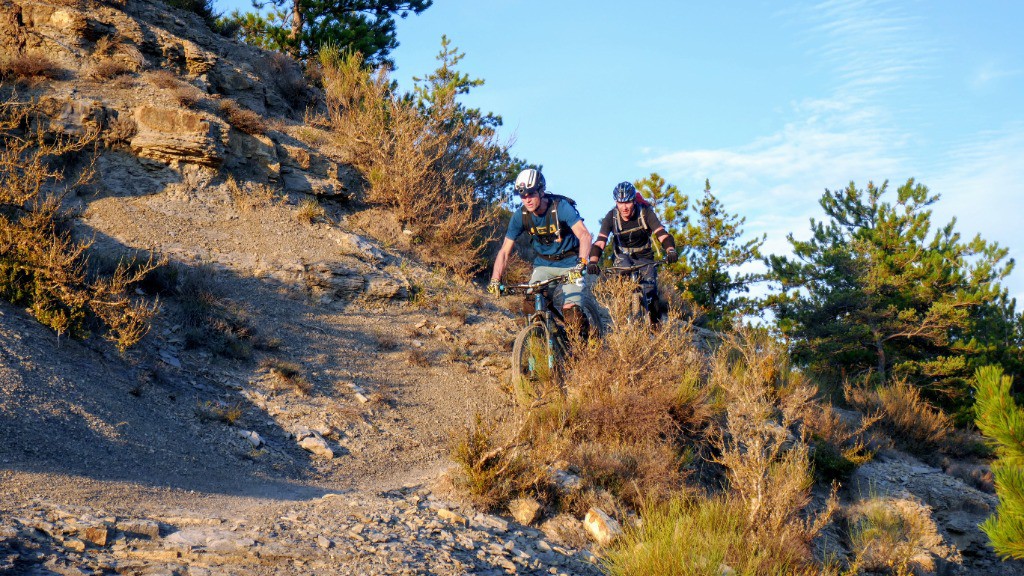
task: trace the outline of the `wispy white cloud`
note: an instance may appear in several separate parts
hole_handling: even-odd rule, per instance
[[[852,180],[863,186],[870,179],[896,177],[907,172],[909,132],[893,119],[899,116],[886,105],[888,98],[927,72],[936,52],[922,37],[917,19],[899,4],[885,0],[831,0],[799,8],[787,8],[782,18],[799,28],[796,32],[807,53],[805,57],[822,87],[819,94],[792,102],[788,115],[790,119],[775,132],[729,148],[681,150],[648,155],[642,166],[659,171],[672,181],[699,182],[708,176],[730,211],[746,215],[749,234],[768,233],[767,251],[787,252],[786,233],[804,236],[810,217],[821,215],[817,202],[825,188],[843,187]]]
[[[1018,76],[1024,75],[1024,68],[1009,68],[1001,66],[995,63],[990,62],[982,65],[975,69],[968,79],[968,83],[971,88],[977,90],[985,89],[991,85],[1001,80]]]
[[[1024,230],[1021,225],[1020,207],[1024,197],[1024,123],[1014,123],[1000,130],[981,133],[953,147],[935,166],[925,181],[933,192],[941,194],[942,199],[935,206],[935,216],[938,223],[948,222],[953,217],[957,217],[957,228],[966,238],[979,234],[988,241],[995,241],[1009,249],[1018,266],[1024,266]],[[1020,268],[1010,275],[1006,284],[1019,303],[1024,304],[1024,268]]]

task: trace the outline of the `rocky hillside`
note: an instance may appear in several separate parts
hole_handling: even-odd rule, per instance
[[[81,341],[59,337],[16,306],[0,304],[0,574],[600,574],[596,552],[577,518],[563,515],[538,521],[537,510],[516,510],[515,518],[479,513],[463,502],[447,481],[449,436],[479,415],[500,419],[506,412],[507,349],[516,326],[513,314],[478,290],[420,265],[404,251],[410,241],[388,214],[361,206],[363,181],[317,121],[323,102],[293,62],[213,35],[198,17],[150,0],[124,2],[4,0],[0,7],[0,63],[3,97],[36,98],[52,133],[98,134],[95,179],[66,200],[78,238],[93,240],[92,259],[98,267],[127,255],[156,255],[168,261],[137,292],[161,304],[150,335],[124,355],[96,337]],[[998,562],[975,525],[990,514],[996,500],[974,472],[954,462],[920,462],[893,449],[857,471],[843,496],[851,507],[866,493],[924,512],[920,552],[936,574],[1024,574],[1020,563]],[[824,539],[824,554],[844,545]]]

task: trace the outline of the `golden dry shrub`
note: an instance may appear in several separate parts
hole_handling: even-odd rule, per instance
[[[126,115],[122,114],[115,117],[109,120],[105,129],[102,134],[102,139],[107,146],[112,148],[127,145],[138,132],[138,126],[134,119]]]
[[[564,364],[563,390],[539,394],[534,401],[523,408],[521,437],[530,439],[534,457],[552,463],[563,460],[579,471],[589,489],[609,491],[618,501],[635,508],[645,501],[662,501],[683,489],[684,467],[692,452],[692,443],[702,436],[714,412],[700,375],[705,362],[694,345],[688,327],[674,316],[658,331],[628,321],[631,287],[621,282],[603,282],[595,288],[598,301],[608,308],[614,327],[601,341],[584,342],[571,337],[571,353]]]
[[[744,331],[732,336],[717,350],[709,378],[712,386],[723,394],[726,416],[724,424],[719,428],[715,442],[720,454],[716,459],[726,470],[730,496],[741,503],[746,515],[749,544],[763,554],[777,559],[776,564],[782,566],[805,566],[811,563],[810,542],[827,524],[838,506],[834,491],[825,508],[815,517],[807,517],[813,482],[808,445],[792,432],[799,426],[798,418],[809,409],[815,409],[814,389],[803,375],[791,369],[786,351],[762,332]]]
[[[296,210],[296,219],[307,224],[311,224],[326,217],[326,211],[315,198],[307,198],[300,202]]]
[[[889,497],[870,497],[854,504],[845,511],[850,548],[853,555],[853,571],[902,575],[933,573],[937,566],[933,552],[942,546],[942,539],[937,532],[928,507],[914,501]]]
[[[528,491],[545,490],[548,482],[546,475],[529,456],[525,445],[513,437],[503,437],[498,423],[485,420],[480,414],[476,414],[472,423],[449,435],[449,452],[459,468],[453,480],[468,493],[475,504],[487,510],[493,510],[503,507],[516,496]]]
[[[496,148],[469,137],[475,144],[467,148],[463,143],[467,136],[449,127],[457,124],[459,109],[452,93],[450,101],[435,102],[429,115],[424,113],[411,101],[393,93],[387,69],[367,70],[359,53],[344,54],[334,48],[324,48],[320,53],[328,116],[336,143],[350,153],[352,162],[369,184],[367,201],[386,207],[397,219],[403,234],[410,237],[421,258],[464,275],[477,268],[499,221],[499,207],[477,197],[472,173],[466,169],[467,155],[474,164],[483,165]]]
[[[83,135],[73,136],[46,132],[46,119],[35,103],[9,100],[0,105],[0,293],[0,297],[17,304],[27,306],[38,320],[61,334],[84,337],[97,326],[122,351],[136,344],[148,331],[158,303],[145,301],[135,296],[133,288],[160,264],[152,258],[146,263],[121,262],[110,275],[91,276],[87,271],[89,244],[74,240],[64,223],[66,216],[61,209],[62,199],[67,192],[85,185],[94,176],[91,162],[67,181],[60,162],[86,153],[98,139],[98,128]]]
[[[945,446],[953,428],[951,419],[939,409],[932,406],[921,396],[919,388],[902,379],[897,379],[875,388],[866,381],[860,384],[848,384],[843,388],[847,401],[853,406],[867,414],[877,415],[877,424],[904,448],[916,453],[926,453]]]

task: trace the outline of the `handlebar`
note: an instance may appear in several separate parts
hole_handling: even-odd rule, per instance
[[[661,259],[653,262],[639,264],[627,267],[608,267],[603,269],[602,272],[620,275],[628,274],[642,269],[648,266],[660,266],[666,263],[665,259]]]
[[[556,283],[565,283],[568,279],[570,275],[566,274],[541,281],[530,283],[506,286],[501,284],[500,289],[503,294],[515,295],[518,294],[529,295]]]

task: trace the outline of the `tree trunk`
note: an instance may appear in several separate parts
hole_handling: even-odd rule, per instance
[[[292,55],[298,60],[301,50],[300,36],[302,32],[303,24],[303,13],[301,4],[301,0],[293,0],[293,8],[291,32],[290,38],[293,40]]]
[[[880,338],[876,337],[874,345],[875,344],[877,360],[877,369],[882,383],[884,383],[886,379],[886,359],[883,344]]]

